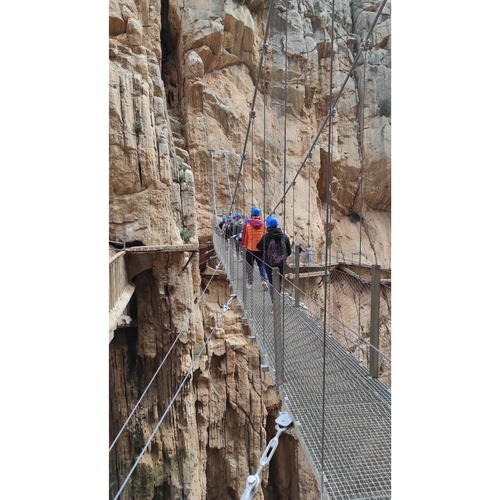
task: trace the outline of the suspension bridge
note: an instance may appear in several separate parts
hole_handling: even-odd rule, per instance
[[[214,176],[214,151],[211,150],[214,225],[213,238],[215,251],[226,272],[231,286],[252,332],[251,339],[257,342],[262,358],[261,372],[269,372],[275,383],[285,411],[291,417],[295,431],[318,482],[322,498],[343,499],[391,498],[391,392],[378,378],[379,366],[390,372],[390,359],[378,349],[378,303],[372,302],[371,312],[377,319],[370,324],[371,333],[375,331],[376,346],[362,336],[361,304],[362,288],[368,283],[373,287],[376,279],[368,280],[359,273],[357,277],[359,286],[358,329],[353,328],[340,317],[345,314],[339,302],[338,315],[332,314],[330,306],[343,292],[335,293],[332,259],[327,248],[331,230],[332,207],[326,202],[324,266],[308,265],[302,274],[298,253],[293,266],[286,270],[281,285],[273,289],[273,297],[264,289],[246,287],[247,265],[245,257],[240,261],[232,245],[217,229],[217,211]],[[273,210],[264,210],[270,215],[280,212],[286,225],[286,199],[292,189],[292,221],[294,217],[296,180],[304,166],[308,163],[308,229],[311,223],[311,162],[313,148],[328,124],[328,138],[325,200],[331,200],[332,168],[332,131],[337,102],[360,58],[370,47],[370,36],[387,2],[382,0],[366,35],[360,44],[352,66],[335,98],[333,94],[333,35],[330,55],[330,106],[328,114],[301,165],[291,182],[287,178],[286,124],[288,59],[285,58],[285,96],[283,138],[283,195]],[[256,94],[261,73],[266,82],[267,37],[273,4],[271,0],[268,22],[261,50],[261,58],[240,165],[234,189],[226,214],[233,213],[237,203],[246,208],[247,182],[244,171],[247,143],[251,142],[251,205],[256,198],[254,194],[253,144]],[[361,169],[359,183],[360,223],[363,217],[364,136],[364,102],[366,71],[364,63],[362,90],[360,94],[360,157]],[[323,279],[324,300],[321,304],[298,287],[305,280]],[[266,183],[266,94],[264,90],[263,125],[262,206],[268,206]],[[258,478],[249,475],[242,499],[253,498],[258,484]],[[358,270],[362,267],[361,222],[358,258]],[[331,35],[334,31],[335,6],[332,1]],[[253,282],[259,283],[260,277],[252,264]],[[259,472],[268,459],[266,450],[261,460]],[[273,284],[280,282],[276,268],[273,272]],[[284,52],[287,52],[288,33],[284,34]],[[361,362],[362,355],[370,364],[370,369]],[[288,26],[288,10],[285,11],[285,25]],[[278,436],[283,429],[277,421]],[[232,191],[228,176],[228,192]],[[306,240],[310,243],[310,229]]]
[[[246,261],[240,262],[233,248],[218,231],[214,230],[214,248],[225,270],[244,317],[252,331],[251,339],[257,342],[263,360],[261,371],[270,375],[276,384],[285,410],[292,416],[294,428],[313,471],[327,498],[357,499],[370,498],[390,498],[391,416],[391,393],[385,384],[370,376],[369,370],[346,347],[346,343],[363,343],[368,352],[371,345],[330,314],[326,331],[313,317],[320,317],[319,311],[311,315],[312,308],[305,308],[301,299],[298,308],[294,299],[295,292],[293,283],[285,279],[283,294],[279,289],[274,289],[274,299],[259,287],[246,288]],[[254,283],[260,283],[258,272],[254,267]],[[390,367],[390,360],[386,358],[382,362]],[[345,335],[348,330],[351,340]]]
[[[266,81],[267,39],[275,4],[271,0],[244,144],[238,173],[230,175],[227,151],[222,153],[230,197],[227,210],[218,209],[218,202],[225,196],[218,193],[214,166],[215,150],[209,150],[212,166],[213,244],[218,261],[211,278],[224,270],[233,292],[223,311],[235,300],[251,330],[250,340],[257,343],[262,358],[261,373],[272,377],[286,412],[318,483],[322,499],[358,500],[391,497],[391,391],[378,377],[381,372],[390,380],[391,360],[378,346],[378,321],[370,321],[369,315],[379,314],[377,303],[366,303],[367,288],[385,280],[374,279],[376,268],[369,257],[362,263],[361,226],[358,260],[330,256],[326,247],[323,263],[299,265],[299,254],[285,270],[281,286],[274,286],[281,281],[273,270],[273,301],[269,290],[246,287],[247,263],[236,254],[233,242],[218,230],[218,215],[233,213],[237,203],[246,210],[248,204],[244,193],[250,189],[252,207],[258,197],[254,192],[253,143],[256,99],[260,80]],[[331,200],[332,172],[332,148],[331,144],[335,107],[353,71],[360,63],[360,57],[370,49],[370,36],[388,0],[382,0],[342,85],[333,98],[333,35],[330,53],[330,94],[329,111],[294,178],[287,181],[286,121],[288,74],[288,60],[285,56],[283,196],[267,214],[274,214],[279,209],[286,224],[286,199],[307,162],[309,170],[308,228],[311,222],[311,151],[328,125],[327,163],[324,199]],[[122,288],[110,298],[110,338],[124,304],[134,288],[116,257],[109,276]],[[360,95],[359,110],[360,148],[359,205],[359,221],[363,220],[364,134],[364,90]],[[343,286],[349,278],[355,280],[360,294],[356,311],[351,312],[342,304]],[[114,498],[119,496],[199,358],[201,351]],[[266,197],[266,88],[264,84],[262,176],[263,181],[262,206],[267,207],[269,201]],[[256,492],[258,477],[249,476],[242,500],[251,499]],[[330,203],[326,203],[325,224],[325,247],[330,237],[332,210]],[[250,139],[252,175],[245,175],[243,168],[248,157],[246,151]],[[365,328],[376,332],[377,343],[367,339]],[[335,3],[332,2],[330,34],[334,33]],[[358,264],[358,274],[340,266]],[[313,283],[316,293],[304,289],[304,281]],[[372,266],[372,279],[359,272]],[[253,267],[254,283],[261,282],[257,270]],[[130,415],[112,444],[110,452],[129,420]],[[288,33],[284,34],[284,52],[287,53]],[[174,248],[167,251],[194,251],[198,249]],[[288,4],[285,8],[285,25],[288,29]],[[259,472],[269,459],[269,455],[261,460]],[[280,426],[277,418],[277,436],[286,428]],[[324,290],[324,300],[318,297],[318,290]],[[215,327],[205,340],[206,348]],[[134,409],[140,404],[149,384]],[[111,309],[111,298],[116,305]]]

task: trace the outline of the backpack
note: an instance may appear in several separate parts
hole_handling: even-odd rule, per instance
[[[267,254],[266,254],[271,267],[277,267],[283,264],[284,260],[286,259],[285,255],[284,244],[282,238],[279,238],[278,243],[275,239],[271,239],[268,247]]]

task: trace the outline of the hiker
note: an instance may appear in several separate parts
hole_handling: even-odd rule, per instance
[[[298,245],[299,251],[299,262],[302,262],[302,255],[304,251],[302,244],[303,243],[299,243],[299,247]]]
[[[246,217],[243,222],[243,228],[240,234],[239,243],[240,241],[239,245],[240,255],[243,249],[243,240],[245,232],[245,227],[247,223],[250,219],[249,217]]]
[[[234,221],[232,216],[229,216],[226,222],[225,229],[224,227],[225,239],[228,240],[232,235],[233,223]]]
[[[242,215],[239,213],[235,213],[233,226],[232,229],[232,237],[235,243],[236,255],[239,261],[241,261],[240,241],[241,239],[243,226]]]
[[[226,217],[222,217],[222,218],[218,226],[220,227],[218,228],[222,231],[226,221]]]
[[[307,263],[310,264],[312,263],[313,255],[313,248],[311,244],[308,244],[307,251]]]
[[[265,292],[269,289],[268,285],[266,281],[266,277],[263,260],[263,253],[257,249],[257,244],[264,234],[265,228],[264,223],[260,217],[261,212],[258,207],[253,207],[251,211],[251,217],[245,224],[243,228],[242,235],[241,247],[246,247],[247,281],[246,289],[251,289],[253,285],[253,272],[254,262],[257,261],[257,263],[262,281],[262,287]]]
[[[264,252],[265,264],[265,269],[270,286],[271,284],[270,292],[271,300],[273,297],[272,268],[277,267],[279,271],[280,279],[276,287],[279,292],[281,289],[282,279],[284,272],[284,267],[286,263],[286,258],[291,255],[292,251],[289,236],[285,234],[279,226],[279,222],[275,216],[269,216],[266,222],[267,232],[257,244],[257,248]]]

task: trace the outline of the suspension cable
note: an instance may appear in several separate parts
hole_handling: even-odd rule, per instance
[[[340,89],[331,106],[328,114],[320,128],[310,148],[310,152],[319,139],[325,127],[330,122],[330,114],[335,107],[352,73],[356,67],[359,58],[362,52],[360,49],[356,54],[356,55],[349,71],[342,84]],[[367,35],[364,37],[363,42],[368,40],[386,4],[387,0],[383,0],[368,31]],[[294,179],[295,180],[306,163],[307,157],[306,155],[295,176]],[[291,184],[285,192],[285,194],[290,190]],[[332,31],[332,40],[335,34]],[[331,88],[329,92],[333,92]]]
[[[282,218],[283,224],[283,233],[286,233],[286,201],[285,192],[287,177],[287,114],[288,92],[289,65],[288,58],[288,30],[289,16],[288,1],[286,1],[285,14],[285,55],[284,53],[285,64],[284,109],[284,116],[283,163],[283,214]],[[283,372],[283,380],[286,380],[285,365],[285,297],[284,293],[285,287],[285,276],[281,276],[279,283],[279,296],[281,300],[281,313],[282,317],[281,322],[281,348]],[[286,260],[283,269],[283,275],[285,274],[286,268]]]
[[[187,318],[180,330],[176,338],[154,374],[152,378],[122,427],[118,434],[109,448],[109,452],[110,452],[118,440],[136,410],[161,369],[163,365],[167,359],[170,353],[173,349],[181,335],[184,331],[191,318],[195,312],[200,303],[204,295],[215,275],[215,272],[214,272],[211,277],[191,313]],[[215,271],[221,266],[221,261],[216,265]]]
[[[254,197],[254,147],[255,125],[255,111],[251,111],[252,114],[253,112],[252,121],[252,131],[251,154],[251,201],[250,210],[247,212],[250,213],[251,208],[256,205]]]
[[[231,188],[229,172],[228,159],[228,155],[227,151],[222,151],[222,156],[225,160],[225,167],[227,179],[228,187],[228,196],[230,200],[231,192]],[[231,206],[229,203],[228,215],[232,214],[231,213]]]
[[[310,248],[312,249],[311,236],[311,174],[312,152],[308,151],[307,155],[308,155],[308,211],[308,232],[306,252],[306,260],[308,267],[308,287],[312,286],[310,281],[314,279],[310,275],[311,270],[310,266],[312,263],[312,250],[310,252]],[[307,296],[308,300],[308,309],[310,306],[309,293]],[[309,255],[311,255],[311,259],[310,260]]]
[[[133,466],[114,498],[116,500],[119,496],[145,452],[168,412],[175,401],[181,390],[188,379],[207,345],[225,313],[229,310],[229,307],[236,294],[230,296],[229,300],[223,307],[223,311],[206,340],[196,359],[193,361],[187,373],[179,387],[152,433],[135,462]]]
[[[267,201],[267,171],[266,160],[267,138],[266,128],[267,120],[267,106],[268,88],[269,86],[267,80],[268,76],[267,67],[268,43],[263,43],[261,47],[263,54],[263,66],[264,70],[263,83],[263,143],[262,166],[263,188],[263,199],[261,209],[261,215],[264,225],[264,230],[263,237],[267,229],[266,224],[267,217],[266,213]],[[265,245],[263,245],[262,256],[262,264],[264,267],[264,272],[266,278],[261,277],[261,279],[267,279],[267,274],[265,266],[265,256],[266,252]],[[265,302],[265,295],[262,293],[262,310],[264,310]],[[266,318],[264,315],[264,331],[266,331],[265,324]]]
[[[215,187],[215,183],[214,162],[214,155],[215,151],[210,149],[209,153],[211,158],[212,180],[212,186],[213,208],[213,223],[214,227],[215,227],[217,220],[216,202]]]
[[[255,103],[262,69],[264,54],[261,53],[261,56],[259,64],[253,96],[252,100],[250,114],[254,111],[255,107]],[[265,31],[263,39],[263,43],[266,43],[269,31],[270,25],[270,21],[273,10],[274,4],[274,0],[270,0],[268,15],[266,23]],[[247,126],[247,130],[245,138],[243,150],[243,154],[245,153],[249,135],[250,131],[250,122],[252,118],[249,118],[249,125]],[[239,182],[243,166],[243,156],[238,173],[237,178]],[[232,197],[231,205],[230,210],[232,210],[235,201],[236,195],[236,191]]]
[[[311,228],[310,230],[311,222],[311,218],[310,214],[311,210],[311,172],[312,154],[310,150],[307,154],[308,156],[308,211],[308,223],[307,221],[308,229],[308,237],[307,235],[308,246],[310,245],[311,237]]]
[[[331,151],[332,147],[333,119],[335,111],[333,107],[333,65],[334,39],[334,26],[335,0],[332,0],[331,31],[330,60],[330,81],[329,85],[330,91],[330,107],[328,115],[329,120],[328,127],[328,146],[327,169],[326,198],[325,239],[325,261],[324,284],[324,301],[323,324],[323,363],[322,386],[322,409],[321,454],[321,493],[323,496],[324,488],[324,475],[325,437],[325,417],[326,395],[326,353],[327,331],[328,290],[328,256],[330,223],[330,208],[331,200],[330,196],[331,190],[332,164],[332,156]]]
[[[366,72],[368,49],[368,44],[366,39],[361,43],[360,51],[364,53],[364,57],[362,85],[362,90],[360,94],[360,107],[359,144],[360,166],[360,192],[359,235],[358,276],[361,276],[362,237],[363,215],[363,190],[364,168],[364,115],[366,87]],[[358,339],[361,333],[361,296],[363,285],[359,279],[358,282],[359,291],[358,298]],[[358,359],[361,355],[360,350],[358,347]]]
[[[263,187],[263,200],[262,213],[264,221],[266,220],[266,182],[267,178],[266,157],[266,149],[267,145],[266,130],[266,118],[267,98],[268,82],[266,81],[267,77],[267,64],[268,44],[263,42],[261,49],[263,53],[264,69],[264,74],[263,83],[264,87],[263,96],[263,148],[262,165]]]
[[[283,145],[283,220],[283,232],[286,232],[286,206],[285,202],[286,184],[287,178],[286,174],[287,166],[287,114],[288,92],[288,81],[289,73],[288,52],[288,1],[286,1],[285,22],[286,29],[285,30],[285,52],[284,56],[285,62],[285,73],[284,96],[284,121],[283,138],[284,136]]]

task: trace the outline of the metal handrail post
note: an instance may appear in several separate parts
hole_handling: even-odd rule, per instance
[[[243,275],[241,283],[242,283],[243,297],[243,303],[245,310],[246,315],[248,316],[247,292],[246,284],[247,282],[247,260],[246,256],[247,252],[247,249],[244,245],[242,248],[242,256],[243,260],[242,264]]]
[[[281,277],[278,268],[274,267],[272,271],[273,302],[274,318],[273,324],[274,328],[274,344],[275,366],[275,371],[276,383],[278,387],[283,384],[284,362],[282,323],[282,314],[281,291]]]
[[[295,268],[294,285],[294,289],[295,307],[299,307],[300,300],[299,285],[299,277],[300,257],[300,253],[298,245],[295,245]]]
[[[380,295],[380,265],[371,265],[371,303],[370,326],[370,376],[373,378],[378,378],[379,352],[378,353],[379,345],[379,317]]]

